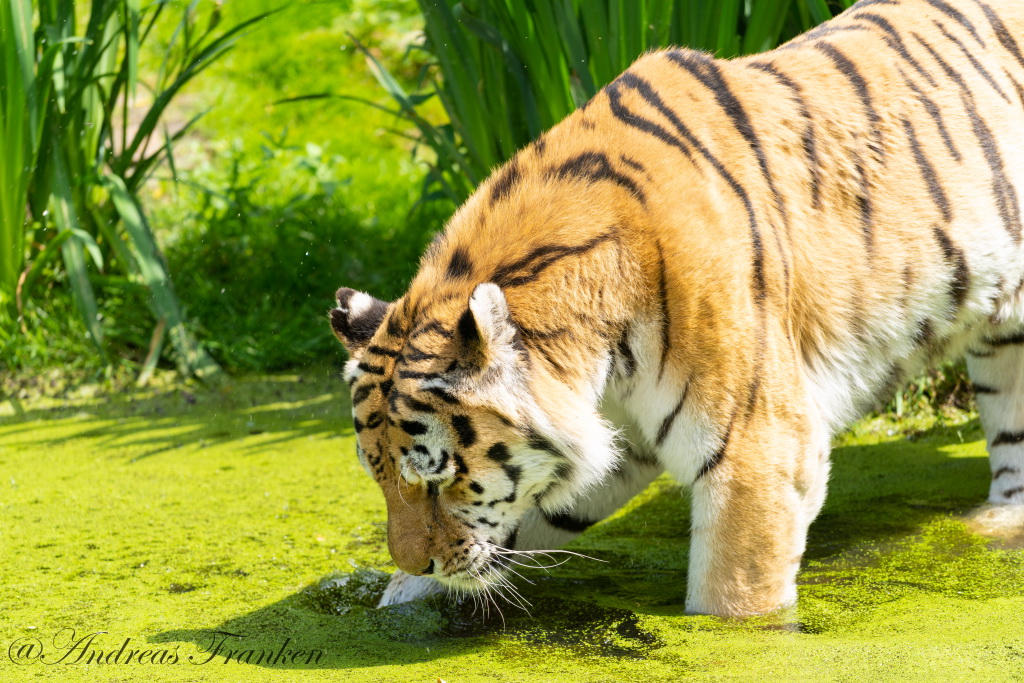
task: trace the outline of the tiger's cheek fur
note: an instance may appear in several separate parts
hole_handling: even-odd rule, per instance
[[[341,289],[331,326],[354,355],[350,368],[361,453],[395,511],[393,550],[408,571],[426,571],[455,587],[481,588],[480,571],[500,566],[501,545],[533,548],[568,539],[609,513],[664,468],[693,491],[688,609],[732,616],[764,612],[792,603],[808,527],[826,498],[829,440],[855,418],[892,396],[902,382],[942,359],[966,353],[991,456],[990,504],[1024,506],[1024,48],[1024,3],[1007,0],[862,0],[841,16],[769,53],[725,61],[686,49],[649,53],[587,103],[494,173],[460,209],[429,249],[407,294],[392,305]]]

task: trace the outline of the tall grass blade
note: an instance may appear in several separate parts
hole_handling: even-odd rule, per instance
[[[203,379],[220,371],[218,366],[186,328],[171,281],[151,230],[136,199],[128,190],[122,179],[109,173],[101,179],[102,185],[109,191],[115,208],[131,239],[129,244],[138,271],[150,294],[148,303],[156,319],[166,323],[172,343],[178,352],[179,369],[184,375],[193,373]]]

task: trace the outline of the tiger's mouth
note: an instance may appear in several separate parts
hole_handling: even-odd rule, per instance
[[[477,593],[490,592],[510,586],[506,563],[500,555],[493,555],[487,558],[481,558],[467,566],[456,570],[449,574],[443,575],[435,575],[436,580],[450,589],[462,593]]]

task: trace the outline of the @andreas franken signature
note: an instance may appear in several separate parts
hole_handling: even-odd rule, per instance
[[[27,636],[16,639],[7,646],[7,658],[16,665],[82,665],[95,664],[118,665],[160,665],[230,663],[250,664],[268,666],[308,666],[318,664],[330,656],[324,650],[293,648],[290,636],[272,646],[261,640],[260,648],[246,647],[243,642],[246,636],[225,631],[208,631],[195,652],[190,653],[182,652],[180,643],[163,648],[144,643],[137,643],[131,637],[117,638],[104,631],[91,632],[81,635],[73,628],[62,628],[48,639]]]

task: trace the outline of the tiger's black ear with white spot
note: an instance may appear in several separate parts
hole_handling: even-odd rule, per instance
[[[492,283],[483,283],[476,286],[469,300],[469,306],[458,322],[458,336],[466,358],[483,369],[504,361],[514,361],[520,343],[518,331],[512,322],[506,298],[499,286]]]
[[[389,304],[362,292],[343,287],[336,291],[337,307],[329,312],[330,321],[333,332],[346,348],[351,356],[355,356],[363,351],[376,331],[380,326],[388,309]]]

